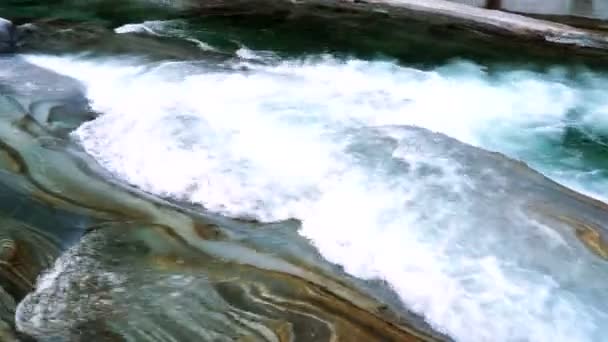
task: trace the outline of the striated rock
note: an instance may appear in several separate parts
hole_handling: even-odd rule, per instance
[[[50,236],[38,230],[26,225],[7,218],[0,218],[0,283],[4,289],[8,291],[14,298],[18,300],[25,296],[33,287],[36,278],[42,270],[48,268],[59,254],[59,243]]]
[[[109,341],[138,340],[163,340],[170,338],[177,340],[250,341],[331,341],[335,340],[364,341],[376,340],[391,341],[431,341],[433,337],[398,324],[380,311],[365,309],[369,300],[354,291],[348,301],[336,293],[338,284],[309,282],[304,278],[249,265],[245,259],[238,262],[196,254],[162,229],[144,225],[138,226],[118,224],[90,233],[80,243],[59,259],[53,270],[40,279],[43,285],[20,304],[17,315],[18,328],[44,341],[56,339],[69,340],[75,336],[103,336]],[[229,249],[236,244],[226,243],[225,247]]]
[[[0,217],[0,341],[17,341],[17,336],[14,330],[14,316],[17,303],[28,293],[33,290],[35,282],[39,274],[50,267],[59,255],[60,248],[58,243],[54,238],[38,229],[6,217]]]

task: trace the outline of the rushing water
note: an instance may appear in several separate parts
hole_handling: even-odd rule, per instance
[[[376,39],[360,37],[367,50],[350,49],[357,39],[332,35],[329,43],[318,36],[269,29],[242,30],[235,24],[218,30],[218,21],[181,20],[129,23],[101,2],[88,12],[66,10],[79,1],[63,1],[57,16],[75,19],[99,17],[121,37],[139,35],[188,44],[203,55],[190,54],[182,58],[103,53],[61,54],[35,53],[20,54],[25,61],[81,81],[94,112],[100,115],[71,131],[71,138],[113,176],[144,191],[199,211],[264,223],[299,221],[298,232],[321,256],[356,278],[386,283],[406,308],[422,316],[434,329],[458,341],[603,341],[608,325],[608,302],[604,299],[608,272],[602,244],[587,247],[575,238],[603,224],[604,207],[571,194],[506,158],[468,146],[499,152],[523,162],[559,183],[603,201],[608,178],[608,100],[605,96],[608,74],[579,66],[489,63],[485,60],[445,59],[443,51],[433,52],[428,42],[403,42],[410,49],[381,51]],[[224,288],[210,288],[211,280],[189,269],[184,277],[158,275],[127,246],[133,242],[119,233],[123,228],[145,237],[161,233],[129,222],[109,229],[110,236],[89,235],[80,247],[65,253],[16,313],[22,329],[46,333],[49,324],[67,329],[76,316],[94,317],[87,304],[102,312],[112,296],[119,298],[126,291],[134,293],[116,305],[151,335],[167,333],[136,317],[167,292],[167,317],[180,317],[183,331],[203,320],[219,332],[234,308],[218,299]],[[183,214],[112,195],[103,184],[61,177],[61,158],[57,165],[40,167],[51,188],[61,189],[62,183],[79,184],[67,189],[107,210],[123,205],[151,213],[156,223],[174,227],[182,238],[208,253],[239,260],[301,276],[302,270],[280,258],[288,251],[307,250],[301,241],[274,246],[287,232],[256,232],[244,223],[232,233],[239,242],[257,239],[253,253],[225,244],[191,241],[182,228],[190,224]],[[135,19],[168,15],[127,1],[119,10],[133,11]],[[91,301],[79,294],[68,296],[83,276],[86,286],[102,288]],[[94,259],[94,242],[125,259],[106,263]],[[267,277],[233,265],[232,276],[258,280]],[[22,17],[39,16],[40,5],[31,5]],[[172,234],[154,246],[170,251]],[[223,266],[199,261],[211,275]],[[567,226],[580,219],[584,228],[573,233]],[[0,72],[0,77],[19,80],[19,73]],[[47,92],[67,90],[42,83]],[[146,270],[131,276],[129,266]],[[256,254],[271,245],[267,258]],[[79,302],[77,311],[62,300]],[[37,150],[31,153],[31,160],[43,159]],[[347,45],[343,54],[332,42]],[[53,182],[52,173],[60,174],[60,182]],[[196,305],[207,308],[198,317]]]
[[[112,174],[146,191],[183,202],[190,202],[226,216],[272,222],[295,218],[303,222],[299,233],[308,238],[323,256],[359,278],[386,280],[408,307],[424,316],[432,326],[458,340],[602,341],[608,321],[608,307],[597,284],[606,282],[605,266],[589,254],[552,255],[569,244],[539,223],[536,232],[512,226],[519,220],[534,220],[515,210],[506,222],[474,209],[479,195],[500,208],[500,196],[478,187],[500,181],[498,174],[494,180],[489,166],[473,164],[479,174],[466,173],[459,162],[432,151],[450,146],[439,137],[429,141],[402,130],[402,126],[414,126],[445,134],[460,141],[518,158],[554,179],[600,198],[607,181],[605,160],[608,129],[608,101],[604,95],[608,80],[602,73],[557,67],[542,71],[489,68],[463,60],[420,70],[389,60],[369,60],[321,55],[286,57],[242,47],[221,65],[205,62],[146,62],[138,58],[32,55],[24,56],[30,62],[83,81],[94,109],[103,115],[77,129],[72,136]],[[187,32],[165,30],[161,22],[122,26],[115,31],[122,34],[136,31],[188,39]],[[214,45],[198,40],[201,49],[214,50]],[[478,183],[487,167],[490,183]],[[550,241],[531,251],[537,239]]]

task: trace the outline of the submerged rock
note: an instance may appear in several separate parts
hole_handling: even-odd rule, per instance
[[[138,33],[119,34],[108,28],[90,23],[79,23],[55,21],[41,21],[19,26],[20,37],[19,51],[23,52],[70,53],[68,52],[79,53],[85,52],[96,55],[123,55],[136,56],[147,59],[195,60],[206,59],[225,59],[226,55],[213,51],[202,49],[196,41],[163,36]]]

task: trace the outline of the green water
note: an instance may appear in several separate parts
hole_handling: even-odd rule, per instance
[[[147,20],[151,18],[166,18],[174,14],[171,7],[154,5],[146,2],[132,1],[106,0],[93,0],[89,1],[79,0],[51,0],[47,1],[25,0],[5,0],[0,5],[0,12],[4,18],[9,18],[16,23],[24,23],[39,19],[55,19],[79,22],[85,21],[107,26],[114,26],[123,24],[133,20]]]

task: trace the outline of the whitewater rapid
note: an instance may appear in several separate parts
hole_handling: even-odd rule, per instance
[[[87,152],[118,177],[149,192],[202,205],[209,210],[233,217],[245,217],[267,222],[296,218],[302,222],[301,234],[310,239],[323,256],[359,278],[386,280],[412,310],[422,314],[434,327],[460,341],[597,341],[606,334],[608,308],[594,298],[575,293],[553,275],[511,261],[507,242],[502,249],[498,240],[513,241],[508,232],[484,227],[462,215],[453,214],[466,208],[466,195],[475,185],[451,159],[430,158],[414,140],[403,139],[397,127],[408,124],[443,133],[466,143],[524,159],[549,176],[593,194],[605,183],[603,179],[585,178],[588,171],[575,161],[563,162],[556,143],[573,122],[579,127],[597,132],[608,128],[608,99],[601,95],[607,81],[599,75],[585,72],[573,80],[565,70],[555,69],[549,72],[513,71],[491,72],[473,63],[457,62],[430,70],[411,69],[390,61],[368,61],[320,56],[288,60],[271,59],[257,64],[255,52],[243,49],[238,58],[215,70],[185,62],[147,63],[134,59],[38,56],[24,56],[28,61],[81,80],[87,87],[93,108],[103,115],[81,126],[74,135]],[[425,178],[424,185],[405,176],[402,163],[437,176]],[[560,243],[559,239],[539,227],[539,232]],[[482,245],[492,240],[492,248]],[[381,127],[371,135],[369,129]],[[443,189],[434,194],[429,189]]]

